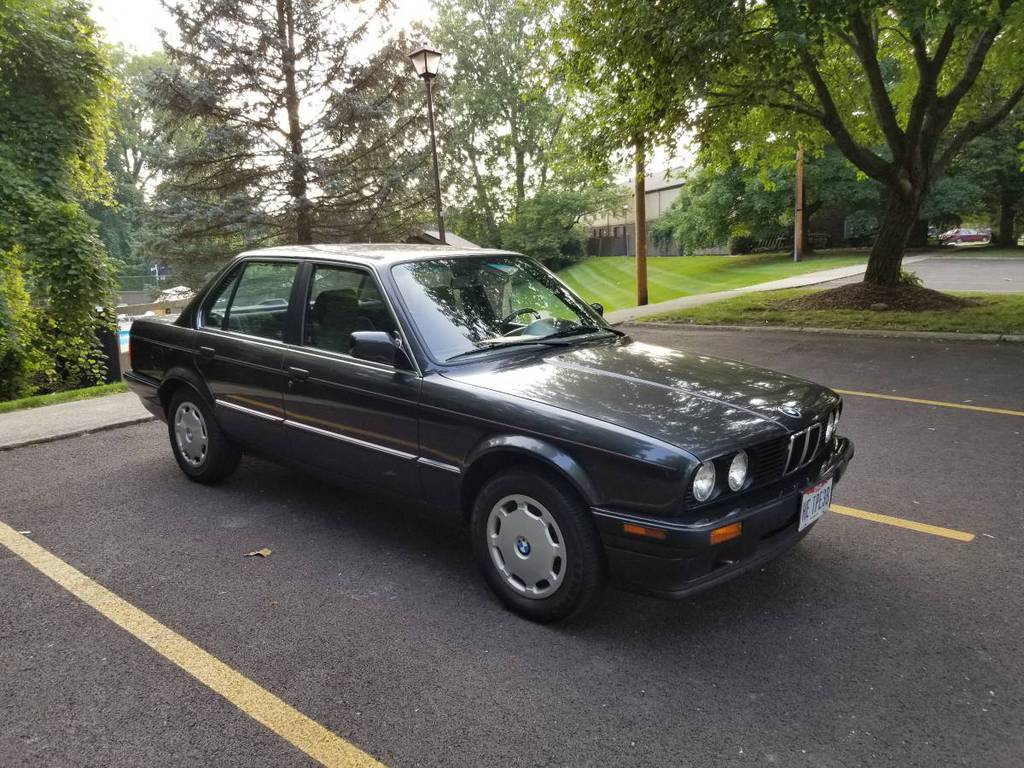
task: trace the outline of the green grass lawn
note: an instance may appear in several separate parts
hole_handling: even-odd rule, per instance
[[[0,402],[0,414],[18,410],[74,401],[123,392],[128,390],[126,386],[122,381],[114,384],[101,385],[73,390],[63,391]]]
[[[757,292],[678,312],[653,316],[646,319],[653,322],[676,322],[708,325],[781,326],[833,328],[1024,334],[1024,294],[994,294],[960,293],[956,294],[982,299],[983,304],[954,311],[923,311],[919,312],[856,310],[781,310],[776,308],[779,302],[813,292],[814,288],[781,291]]]
[[[683,296],[725,290],[784,278],[804,273],[862,263],[867,259],[867,251],[836,250],[808,256],[802,262],[794,263],[790,253],[761,254],[741,256],[648,257],[649,302],[655,303]],[[631,257],[592,257],[569,267],[558,274],[566,283],[587,300],[601,302],[608,311],[635,306],[635,259]]]

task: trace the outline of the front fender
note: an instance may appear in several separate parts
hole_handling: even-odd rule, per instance
[[[576,460],[562,449],[550,442],[538,438],[513,434],[502,434],[489,437],[482,441],[470,452],[465,463],[465,472],[470,473],[474,465],[489,456],[498,453],[516,453],[544,463],[574,486],[588,505],[599,504],[599,494],[585,471]]]

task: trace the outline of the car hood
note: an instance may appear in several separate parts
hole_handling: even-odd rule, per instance
[[[838,397],[827,388],[798,378],[748,364],[651,345],[626,338],[613,343],[577,345],[529,357],[516,357],[451,369],[443,375],[463,383],[565,409],[621,426],[667,442],[702,458],[800,429],[838,403]]]

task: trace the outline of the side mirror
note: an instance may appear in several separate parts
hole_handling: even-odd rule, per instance
[[[592,302],[590,305],[599,315],[603,317],[604,313],[604,306],[599,302]]]
[[[377,331],[356,331],[351,333],[351,343],[350,354],[355,358],[387,364],[403,370],[410,370],[414,368],[406,352],[401,348],[400,343],[387,332]]]

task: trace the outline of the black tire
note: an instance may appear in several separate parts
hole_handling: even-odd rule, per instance
[[[607,568],[602,544],[588,510],[572,487],[558,478],[526,469],[517,469],[496,476],[487,482],[478,493],[472,510],[471,527],[474,554],[489,586],[507,607],[519,615],[536,622],[550,622],[560,620],[585,609],[600,592],[606,578]],[[500,502],[508,497],[521,495],[536,500],[553,519],[564,540],[564,569],[559,586],[548,597],[527,597],[524,590],[515,588],[496,562],[501,556],[493,556],[488,527],[491,513]]]
[[[209,402],[190,387],[181,387],[173,394],[167,413],[168,432],[173,454],[180,468],[187,477],[196,482],[207,484],[219,482],[233,473],[238,466],[242,453],[240,447],[226,436],[218,425]],[[187,450],[193,452],[190,459],[186,450],[179,446],[176,430],[176,423],[180,408],[182,416],[191,415],[188,409],[194,409],[201,418],[200,424],[204,429],[200,436],[205,440],[205,450],[201,451],[201,458],[195,459],[200,452],[191,446]]]

